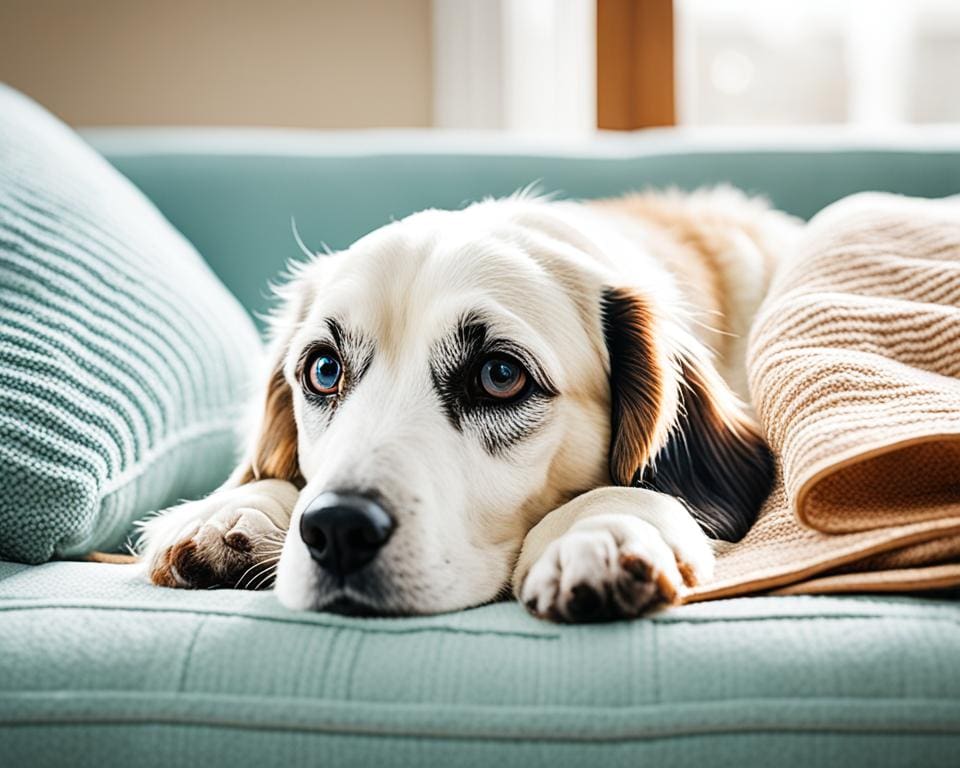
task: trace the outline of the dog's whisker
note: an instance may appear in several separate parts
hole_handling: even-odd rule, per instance
[[[259,577],[256,584],[251,583],[250,590],[259,590],[265,587],[275,575],[277,569],[276,565],[272,565]]]
[[[249,575],[249,581],[251,581],[259,575],[258,569],[264,567],[268,568],[275,565],[279,560],[279,556],[268,558],[256,562],[246,569],[237,580],[235,589],[244,589],[244,581]]]
[[[235,583],[237,589],[241,589],[243,584],[244,580],[251,571],[258,568],[262,564],[259,561],[254,563],[247,568],[243,572],[240,576]]]

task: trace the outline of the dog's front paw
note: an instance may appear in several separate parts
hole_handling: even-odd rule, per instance
[[[612,514],[584,518],[550,544],[529,571],[521,589],[521,600],[534,615],[555,621],[574,622],[600,621],[636,617],[659,605],[673,603],[684,586],[695,582],[696,576],[689,564],[678,565],[678,558],[656,527],[632,515]]]
[[[289,512],[296,500],[296,491],[282,488],[258,488],[242,486],[232,490],[218,492],[203,500],[187,503],[163,513],[144,525],[143,536],[145,545],[142,557],[151,581],[159,586],[200,589],[223,587],[242,589],[262,589],[272,585],[273,575],[285,535]]]
[[[150,581],[160,586],[190,588],[228,587],[242,589],[257,589],[272,584],[272,565],[277,561],[282,544],[284,532],[278,528],[259,510],[248,508],[231,509],[227,506],[206,521],[194,520],[175,533],[165,542],[159,542],[148,563]]]

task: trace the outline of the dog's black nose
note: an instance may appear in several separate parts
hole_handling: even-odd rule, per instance
[[[371,499],[361,495],[332,492],[325,492],[314,499],[303,512],[300,522],[300,534],[312,557],[320,566],[337,577],[343,577],[360,569],[369,563],[388,540],[394,528],[393,519],[384,509]]]

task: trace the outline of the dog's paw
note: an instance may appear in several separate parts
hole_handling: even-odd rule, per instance
[[[159,515],[144,526],[143,536],[145,541],[143,556],[149,578],[155,584],[168,587],[202,589],[220,587],[243,589],[262,589],[272,585],[275,566],[281,550],[289,514],[297,496],[286,489],[244,487],[218,492],[203,500],[187,503]]]
[[[521,589],[521,599],[530,612],[541,618],[566,622],[592,622],[637,617],[657,606],[674,603],[685,586],[691,586],[713,565],[710,551],[686,553],[692,557],[684,560],[684,553],[674,551],[654,525],[631,515],[611,514],[588,517],[576,523],[564,534],[551,543],[529,571]]]
[[[246,507],[232,508],[227,506],[205,521],[194,520],[175,533],[167,542],[160,544],[148,563],[150,581],[161,586],[187,588],[203,588],[222,587],[254,589],[269,586],[272,582],[272,565],[277,561],[285,533],[277,527],[259,510]]]

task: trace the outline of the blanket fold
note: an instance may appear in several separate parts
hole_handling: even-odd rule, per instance
[[[777,589],[786,593],[939,589],[960,584],[960,198],[924,200],[867,192],[830,205],[809,223],[797,250],[780,269],[752,329],[747,364],[754,407],[780,466],[777,485],[751,532],[738,544],[720,545],[716,578],[692,591],[690,601]]]

